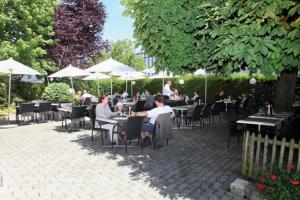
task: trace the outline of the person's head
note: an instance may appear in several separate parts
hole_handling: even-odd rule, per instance
[[[140,92],[138,92],[140,91],[136,92],[136,96],[140,96]]]
[[[86,89],[85,91],[84,89],[83,94],[87,93]]]
[[[116,112],[117,111],[121,111],[122,113],[124,106],[123,108],[123,103],[122,102],[118,102],[115,107]]]
[[[98,103],[104,104],[108,104],[109,99],[108,98],[107,96],[100,96],[98,99]]]
[[[243,97],[241,98],[247,98],[247,93],[243,92],[241,96]]]
[[[194,91],[194,96],[198,96],[198,92],[196,91]]]
[[[150,93],[146,88],[145,90],[145,95],[148,96],[150,95]]]
[[[219,95],[222,96],[224,95],[224,91],[222,90],[221,89]]]
[[[179,95],[179,93],[177,89],[174,89],[174,95]]]
[[[77,95],[80,96],[82,95],[82,92],[81,91],[77,91]]]
[[[164,104],[164,96],[162,95],[157,95],[154,97],[154,101],[156,105],[157,106],[163,106]]]
[[[167,84],[171,86],[171,81],[169,80],[168,79]]]

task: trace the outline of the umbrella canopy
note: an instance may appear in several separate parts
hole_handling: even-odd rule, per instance
[[[136,70],[126,65],[115,60],[111,58],[108,59],[102,62],[87,69],[85,70],[88,72],[97,72],[110,73],[111,75],[112,76],[120,76],[127,73],[132,72],[136,72]],[[112,77],[111,78],[111,96],[112,94]]]
[[[0,72],[10,74],[28,75],[38,75],[41,74],[37,71],[19,62],[14,60],[13,58],[9,58],[8,60],[0,61]]]
[[[76,77],[87,76],[91,74],[86,71],[81,69],[80,69],[71,65],[67,66],[67,67],[60,70],[48,76],[48,78],[55,78],[72,77]]]
[[[109,59],[102,62],[87,69],[85,70],[88,72],[103,72],[110,73],[114,76],[120,76],[129,72],[136,72],[136,70],[134,68],[130,67],[129,66],[119,62],[111,58],[109,58]]]
[[[119,77],[119,79],[124,80],[126,80],[126,92],[128,92],[128,80],[132,81],[133,80],[144,79],[145,77],[143,73],[141,72],[130,72],[128,73],[127,73]],[[131,85],[131,92],[132,90],[132,83]]]
[[[90,74],[90,75],[82,79],[83,80],[96,80],[105,79],[109,79],[110,77],[110,76],[105,74],[99,73],[93,73],[95,74]]]
[[[0,61],[0,72],[9,74],[9,81],[8,100],[8,111],[7,115],[8,119],[8,124],[9,122],[10,109],[11,93],[11,76],[12,74],[25,75],[36,75],[40,74],[39,72],[17,61],[16,61],[12,58],[10,58],[10,59],[2,61]]]
[[[195,75],[206,75],[207,74],[205,70],[203,69],[199,69],[195,71],[194,74]]]
[[[96,73],[92,74],[82,79],[83,80],[96,80],[107,79],[111,78],[111,77],[105,74],[99,73]],[[99,81],[97,81],[98,87],[98,96],[100,95],[99,88]]]
[[[37,76],[35,75],[23,75],[20,81],[22,82],[31,83],[42,83],[45,81],[42,79],[37,78]]]

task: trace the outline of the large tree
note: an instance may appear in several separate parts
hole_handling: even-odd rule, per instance
[[[6,59],[12,57],[17,60],[36,69],[43,74],[46,74],[55,70],[55,63],[50,60],[45,58],[46,50],[45,52],[46,46],[53,44],[51,37],[53,34],[52,28],[53,24],[53,16],[54,10],[57,4],[57,0],[33,0],[29,1],[19,0],[0,0],[0,60]]]
[[[101,1],[95,0],[62,0],[55,12],[55,25],[54,23],[55,39],[57,44],[49,48],[49,56],[55,60],[58,66],[62,68],[70,64],[83,68],[87,66],[88,58],[99,54],[106,46],[106,42],[102,40],[102,33],[106,16],[105,9]]]
[[[276,110],[289,110],[293,99],[296,77],[300,60],[300,39],[299,22],[300,6],[299,0],[214,0],[198,0],[194,1],[186,0],[181,1],[175,0],[162,1],[154,0],[136,1],[122,0],[127,8],[126,14],[135,19],[135,35],[147,53],[150,52],[152,56],[157,57],[162,65],[172,71],[185,71],[200,67],[212,69],[218,73],[225,76],[241,69],[248,68],[252,74],[258,70],[267,75],[278,75],[278,86],[276,100]]]
[[[106,51],[102,53],[100,57],[94,61],[95,64],[101,61],[103,61],[111,57],[112,58],[129,66],[134,68],[139,71],[146,69],[146,65],[144,61],[143,57],[140,57],[135,54],[135,48],[133,43],[129,40],[119,40],[117,41],[112,43],[108,45],[108,47]]]

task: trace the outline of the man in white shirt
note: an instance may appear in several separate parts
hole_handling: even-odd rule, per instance
[[[171,97],[170,96],[175,92],[171,91],[170,86],[171,86],[171,82],[172,81],[168,80],[163,89],[163,95]]]
[[[167,105],[166,107],[164,104],[164,97],[161,95],[157,95],[154,97],[154,101],[157,107],[150,110],[151,111],[146,111],[137,113],[138,116],[144,116],[150,118],[149,123],[144,123],[141,128],[141,137],[144,143],[144,147],[145,146],[151,143],[150,139],[149,138],[149,133],[155,133],[155,122],[159,114],[170,113],[172,113],[170,117],[174,117],[175,115],[171,107]]]

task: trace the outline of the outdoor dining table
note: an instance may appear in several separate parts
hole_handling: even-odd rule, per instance
[[[192,109],[194,107],[191,105],[184,105],[182,106],[176,106],[171,108],[176,111],[177,111],[180,118],[180,122],[178,123],[177,124],[177,129],[184,128],[191,128],[193,127],[186,126],[185,127],[184,122],[183,120],[188,111]]]
[[[258,132],[259,134],[261,130],[261,126],[275,127],[279,125],[282,121],[279,119],[275,119],[261,118],[249,117],[251,116],[248,117],[243,119],[238,120],[237,123],[239,124],[256,125],[258,126]]]

